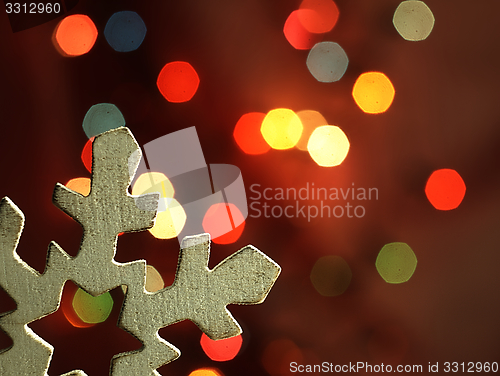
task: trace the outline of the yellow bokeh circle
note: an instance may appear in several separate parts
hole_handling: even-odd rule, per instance
[[[164,204],[160,203],[159,208],[154,226],[149,231],[153,236],[159,239],[170,239],[178,236],[184,227],[187,217],[182,205],[175,199],[171,198],[161,198],[160,201]],[[165,206],[164,210],[162,210],[162,205]]]
[[[377,114],[385,112],[392,104],[395,94],[395,89],[388,77],[384,74],[380,72],[367,72],[359,76],[354,85],[352,95],[357,105],[366,113]]]
[[[190,373],[189,376],[223,376],[222,372],[219,370],[215,368],[200,368]]]
[[[151,292],[155,292],[164,288],[165,285],[162,277],[160,273],[151,265],[147,265],[146,274],[146,280],[145,287],[146,291]]]
[[[296,113],[290,109],[278,108],[279,109],[274,109],[268,112],[263,121],[261,127],[261,132],[266,142],[274,149],[282,150],[291,148],[295,146],[301,137],[303,130],[302,122]]]
[[[165,197],[170,198],[174,197],[175,192],[172,184],[168,178],[162,173],[158,172],[148,172],[140,175],[134,184],[132,190],[132,195],[139,195],[156,192],[160,192],[160,197]]]
[[[310,136],[307,146],[308,151],[311,157],[319,166],[326,167],[330,167],[340,165],[347,156],[350,146],[349,140],[343,131],[337,126],[326,125],[316,128]]]
[[[297,148],[303,151],[307,151],[307,146],[309,138],[312,133],[316,128],[320,126],[327,125],[328,123],[322,114],[317,111],[313,110],[305,110],[297,112],[303,126],[303,130],[302,135],[299,141],[295,146]]]

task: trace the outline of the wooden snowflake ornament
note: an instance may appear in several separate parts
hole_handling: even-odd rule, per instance
[[[8,197],[0,201],[0,284],[17,304],[16,310],[0,314],[0,327],[13,339],[13,346],[0,353],[0,375],[46,376],[54,348],[29,328],[28,324],[58,310],[65,281],[71,280],[95,297],[119,286],[127,286],[126,294],[119,320],[118,326],[137,337],[143,344],[142,349],[114,356],[109,373],[114,376],[135,375],[139,376],[158,375],[157,368],[174,360],[180,355],[179,350],[158,335],[159,329],[186,319],[192,320],[211,339],[224,339],[240,334],[241,328],[225,307],[229,304],[257,304],[263,301],[280,273],[280,266],[250,244],[220,263],[212,270],[208,269],[210,238],[208,234],[187,237],[182,241],[176,277],[173,285],[152,293],[145,290],[146,260],[139,260],[123,264],[114,261],[118,233],[144,230],[154,225],[159,194],[132,196],[127,191],[140,159],[140,150],[129,129],[122,127],[97,136],[93,144],[93,161],[91,191],[86,197],[59,184],[54,188],[53,203],[83,226],[83,236],[77,256],[71,257],[54,242],[49,245],[46,268],[42,275],[17,256],[16,250],[24,225],[24,215]],[[84,371],[76,370],[64,375],[84,376]]]
[[[175,281],[171,286],[153,293],[144,293],[144,288],[132,287],[127,292],[119,325],[136,336],[144,344],[144,348],[137,352],[115,357],[112,368],[122,375],[151,375],[153,370],[177,358],[181,354],[178,350],[158,336],[158,330],[162,328],[183,320],[188,319],[195,323],[206,335],[215,340],[233,337],[241,333],[241,328],[226,308],[227,304],[257,304],[264,300],[280,272],[279,266],[253,246],[249,245],[222,261],[212,270],[208,269],[210,236],[205,234],[183,238]]]

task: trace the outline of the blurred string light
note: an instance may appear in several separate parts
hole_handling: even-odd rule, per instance
[[[408,1],[404,1],[400,3],[395,12],[393,18],[393,24],[398,32],[405,40],[412,41],[418,41],[425,40],[430,34],[434,26],[435,20],[433,13],[425,3],[421,1],[415,1],[412,0]]]
[[[298,15],[300,22],[306,30],[312,33],[325,33],[331,31],[337,22],[339,15],[339,11],[337,6],[333,0],[303,0],[300,6],[300,10],[308,10],[308,12],[299,12]]]
[[[148,230],[153,236],[159,239],[171,239],[177,237],[184,227],[187,219],[185,211],[180,203],[175,198],[164,198],[160,200],[160,206],[157,213],[155,224],[152,228]],[[164,202],[163,207],[161,206],[161,202]]]
[[[169,239],[177,237],[184,227],[187,219],[185,211],[181,204],[174,198],[175,190],[169,179],[163,173],[155,172],[148,172],[139,176],[132,188],[132,195],[136,196],[144,194],[156,192],[160,193],[160,197],[157,214],[154,226],[148,230],[153,236],[159,239]]]
[[[78,316],[75,312],[71,306],[69,309],[62,306],[63,313],[66,319],[73,327],[78,328],[87,328],[95,326],[97,324],[92,324],[83,322]]]
[[[94,23],[88,16],[80,14],[76,14],[64,18],[56,27],[54,34],[53,41],[55,46],[63,56],[73,57],[82,55],[88,53],[94,45],[98,35],[97,29]]]
[[[81,154],[81,159],[86,169],[90,172],[92,172],[92,146],[94,138],[95,137],[92,137],[88,139],[88,140],[84,146],[84,147]]]
[[[203,333],[200,340],[200,344],[203,350],[208,357],[212,360],[221,362],[230,360],[234,359],[239,352],[241,348],[243,340],[241,335],[225,339],[215,341],[215,340],[210,339],[207,335]]]
[[[384,74],[380,72],[368,72],[360,75],[354,85],[352,94],[355,101],[363,112],[373,114],[377,114],[385,112],[391,105],[393,101],[395,93],[394,87],[388,77]]]
[[[82,177],[80,178],[75,178],[68,181],[65,186],[70,189],[84,196],[88,196],[90,194],[91,186],[91,179]]]
[[[66,319],[73,327],[80,328],[88,328],[96,325],[94,324],[85,322],[78,316],[73,307],[73,300],[78,288],[75,284],[70,281],[65,284],[62,295],[61,302],[61,309]]]
[[[147,265],[146,270],[146,278],[145,289],[149,292],[155,292],[160,290],[164,288],[165,286],[164,281],[162,277],[158,271],[151,265]]]
[[[224,374],[219,370],[215,368],[200,368],[190,373],[188,376],[224,376]]]
[[[303,131],[301,137],[295,146],[297,148],[303,151],[307,151],[307,146],[310,136],[315,129],[320,126],[326,125],[328,124],[326,120],[320,112],[313,110],[304,110],[297,112],[297,115],[301,121],[303,127]]]
[[[163,279],[160,273],[151,265],[146,265],[146,277],[145,288],[148,292],[152,293],[160,290],[164,288],[165,284]],[[122,290],[125,294],[127,291],[127,286],[122,284]]]
[[[188,101],[194,96],[198,88],[200,80],[198,75],[194,68],[188,62],[176,61],[167,64],[163,67],[158,76],[157,83],[157,87],[166,100],[173,103],[180,103]]]
[[[306,63],[309,70],[317,81],[329,83],[340,80],[346,71],[348,64],[348,58],[345,52],[338,43],[330,42],[319,42],[310,51]]]
[[[148,172],[140,175],[137,179],[132,188],[132,195],[139,195],[156,192],[160,193],[161,197],[173,198],[175,193],[175,189],[170,181],[163,173],[157,172]]]
[[[264,113],[252,112],[243,115],[238,121],[233,132],[233,136],[237,144],[244,153],[254,155],[266,153],[271,148],[264,139],[260,130],[263,121],[266,115]]]
[[[83,322],[91,324],[103,323],[109,316],[112,310],[114,303],[110,293],[108,292],[94,297],[83,290],[80,287],[75,293],[72,304],[74,311]]]
[[[318,293],[324,296],[331,297],[340,295],[346,291],[350,284],[352,277],[352,273],[346,261],[341,256],[325,256],[318,259],[312,269],[310,276],[311,282]]]
[[[262,364],[269,375],[273,376],[288,375],[290,372],[290,362],[297,362],[297,364],[301,364],[304,360],[304,356],[300,348],[292,341],[288,339],[277,339],[269,343],[264,349],[262,357]]]
[[[417,263],[417,259],[412,249],[405,243],[396,242],[387,244],[382,248],[377,257],[376,262],[376,268],[381,277],[388,283],[397,284],[408,281],[412,276],[416,268]]]
[[[106,24],[104,31],[104,35],[109,45],[117,52],[128,52],[136,50],[142,43],[146,35],[147,30],[144,22],[140,16],[136,12],[130,11],[121,11],[113,14]]]
[[[343,131],[337,126],[326,125],[318,127],[314,130],[309,139],[307,146],[308,151],[311,157],[319,166],[326,167],[331,167],[340,165],[347,156],[350,146],[349,140]]]
[[[210,207],[205,214],[202,222],[202,226],[205,232],[212,234],[212,241],[217,244],[230,244],[236,242],[241,235],[245,227],[245,223],[243,215],[236,205],[232,204],[219,203],[211,206]],[[237,223],[240,225],[235,225]]]
[[[121,111],[113,104],[105,103],[101,103],[92,106],[87,112],[84,118],[82,126],[85,133],[89,139],[102,133],[125,125],[126,123]]]
[[[425,193],[430,203],[438,210],[451,210],[457,208],[461,203],[465,195],[466,190],[466,186],[461,176],[455,170],[449,169],[441,169],[433,172],[426,183]]]
[[[306,50],[312,48],[315,44],[321,40],[322,36],[311,32],[306,29],[301,22],[299,15],[303,13],[305,14],[303,18],[308,18],[307,14],[316,12],[308,9],[300,9],[292,12],[287,19],[284,26],[283,32],[287,40],[295,49],[302,50]],[[314,15],[309,16],[314,18]]]
[[[295,146],[301,137],[303,129],[300,119],[295,112],[289,109],[281,108],[275,109],[268,112],[262,123],[261,132],[265,140],[273,149],[282,150],[291,148]]]

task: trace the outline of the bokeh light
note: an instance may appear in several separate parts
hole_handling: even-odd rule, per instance
[[[97,38],[98,32],[96,27],[92,20],[88,16],[80,14],[76,14],[64,18],[57,26],[55,32],[55,42],[61,53],[66,56],[79,56],[88,53],[94,45]]]
[[[299,50],[306,50],[312,48],[315,44],[321,40],[321,35],[309,32],[302,24],[299,17],[299,14],[305,14],[303,18],[312,18],[315,16],[315,12],[311,10],[306,9],[302,9],[293,11],[286,20],[283,31],[285,37],[292,47]],[[312,12],[312,15],[307,15]]]
[[[306,63],[309,70],[316,80],[328,83],[340,80],[346,71],[348,64],[348,58],[345,52],[338,43],[330,42],[319,42],[310,51]]]
[[[67,182],[65,186],[70,189],[84,196],[88,196],[90,194],[91,188],[91,179],[82,177],[80,178],[74,178]]]
[[[326,125],[316,128],[310,136],[307,147],[309,153],[311,157],[319,166],[326,167],[330,167],[340,165],[347,156],[350,146],[349,140],[343,131],[337,126]]]
[[[339,11],[337,6],[333,0],[303,0],[300,6],[300,10],[308,10],[311,12],[298,12],[299,20],[306,30],[313,33],[325,33],[331,31],[337,22],[339,15]]]
[[[89,139],[93,137],[113,129],[127,125],[121,111],[113,104],[105,103],[101,103],[92,106],[87,112],[84,118],[82,126],[85,133]]]
[[[167,198],[173,198],[175,193],[174,187],[170,181],[163,173],[157,172],[148,172],[140,175],[137,179],[132,188],[132,195],[141,195],[156,192],[160,193],[160,197]]]
[[[313,110],[304,110],[297,112],[297,115],[300,119],[303,126],[303,131],[300,139],[295,146],[297,148],[303,151],[307,151],[307,146],[310,136],[315,129],[320,126],[326,125],[328,124],[326,120],[320,112]]]
[[[187,218],[185,211],[181,204],[175,198],[160,198],[159,202],[159,206],[154,226],[148,230],[153,236],[159,239],[171,239],[177,237],[184,228]]]
[[[312,269],[310,277],[312,283],[317,292],[323,296],[331,297],[340,295],[346,291],[350,284],[352,277],[352,273],[350,268],[346,261],[341,256],[324,256],[317,260]]]
[[[385,112],[392,104],[395,94],[395,90],[391,82],[387,76],[380,72],[367,72],[359,76],[354,85],[353,91],[352,95],[356,103],[365,113],[376,114]]]
[[[215,368],[200,368],[190,373],[188,376],[224,376],[222,372],[219,370]]]
[[[92,172],[92,145],[94,138],[95,137],[91,137],[91,138],[87,140],[86,144],[85,144],[81,154],[81,159],[86,169],[90,172]]]
[[[290,362],[296,362],[300,365],[304,358],[303,354],[299,347],[292,341],[288,339],[278,339],[269,343],[264,349],[262,357],[262,363],[266,371],[272,376],[285,375],[290,374]]]
[[[404,1],[400,3],[395,12],[393,18],[393,24],[398,32],[405,40],[412,41],[419,41],[424,40],[429,36],[432,31],[435,21],[434,15],[427,5],[423,2],[410,0],[411,1]]]
[[[417,259],[412,249],[405,243],[396,242],[387,244],[382,248],[377,257],[376,262],[376,268],[381,277],[388,283],[396,284],[408,281],[412,276],[416,268],[417,263]]]
[[[151,265],[146,265],[146,275],[145,290],[151,293],[158,291],[164,288],[165,284],[163,278],[156,268]],[[128,288],[125,284],[121,286],[123,293],[127,293]]]
[[[142,43],[145,37],[147,30],[143,20],[136,12],[130,11],[121,11],[113,14],[106,24],[104,31],[104,36],[111,47],[118,52],[129,52],[137,49]]]
[[[164,288],[165,286],[164,281],[162,277],[158,271],[151,265],[147,265],[146,272],[146,278],[145,289],[149,292],[155,292]]]
[[[260,130],[263,120],[266,116],[264,113],[252,112],[243,115],[238,121],[233,132],[233,136],[237,144],[244,153],[254,155],[266,153],[271,148],[264,139]]]
[[[75,294],[72,304],[74,311],[83,322],[94,324],[104,322],[109,316],[113,307],[113,300],[109,292],[94,297],[83,290],[80,287]]]
[[[157,83],[157,87],[166,100],[173,103],[180,103],[188,101],[194,96],[198,88],[200,80],[196,71],[188,62],[176,61],[167,64],[163,67],[158,76]]]
[[[225,339],[215,341],[215,340],[210,339],[204,332],[201,337],[200,342],[202,348],[208,357],[212,360],[221,362],[226,361],[232,360],[237,355],[241,348],[243,340],[241,335]]]
[[[157,192],[160,196],[157,215],[154,226],[148,231],[155,237],[159,239],[169,239],[177,237],[184,228],[187,218],[185,211],[181,204],[174,198],[175,191],[173,186],[169,179],[162,173],[158,172],[148,172],[140,175],[132,187],[132,195],[139,195]]]
[[[461,176],[455,170],[449,169],[441,169],[433,172],[427,182],[425,189],[425,193],[430,203],[438,210],[451,210],[457,208],[461,203],[465,195],[466,190],[466,186]]]
[[[261,132],[266,142],[274,149],[282,150],[291,148],[295,146],[301,137],[303,129],[300,119],[295,112],[289,109],[281,108],[275,109],[268,112],[262,123]]]
[[[80,328],[87,328],[97,325],[95,324],[85,322],[78,316],[73,307],[73,301],[75,294],[78,291],[79,287],[70,281],[65,284],[62,294],[61,301],[61,309],[66,319],[73,327]]]
[[[243,232],[245,225],[244,217],[238,207],[231,203],[227,204],[221,203],[210,206],[203,219],[202,224],[204,231],[210,234],[214,243],[219,244],[230,244],[236,242]],[[241,223],[236,227],[235,223]]]

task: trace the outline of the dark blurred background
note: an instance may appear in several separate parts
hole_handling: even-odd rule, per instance
[[[212,246],[211,267],[246,244],[253,244],[281,265],[282,273],[263,305],[228,307],[243,327],[243,348],[235,359],[227,362],[212,362],[199,346],[200,330],[188,321],[160,330],[161,336],[182,350],[180,359],[157,370],[162,374],[183,376],[202,366],[216,367],[225,375],[289,375],[288,362],[319,363],[423,364],[426,371],[428,362],[500,362],[499,194],[500,120],[498,105],[500,86],[499,1],[426,1],[437,21],[429,38],[421,42],[404,41],[391,24],[399,0],[336,0],[340,13],[337,25],[322,38],[339,43],[350,57],[347,72],[339,82],[328,84],[315,81],[305,65],[308,51],[295,50],[283,36],[284,21],[301,3],[297,0],[86,1],[80,0],[67,14],[86,14],[94,21],[100,35],[90,53],[74,58],[62,57],[50,40],[60,18],[14,33],[5,12],[0,13],[0,118],[2,162],[0,196],[9,196],[26,215],[26,224],[17,253],[31,266],[43,273],[48,244],[53,239],[71,255],[76,255],[82,233],[80,226],[51,204],[55,182],[65,183],[72,178],[90,176],[79,157],[87,138],[82,128],[83,117],[94,103],[116,103],[140,145],[168,133],[195,125],[208,163],[230,163],[240,167],[249,197],[251,184],[274,188],[303,187],[314,182],[316,187],[377,187],[380,199],[365,202],[366,214],[363,218],[325,218],[308,221],[279,218],[248,218],[243,234],[235,244]],[[331,168],[318,167],[307,153],[294,149],[255,156],[243,154],[232,137],[235,124],[245,112],[267,112],[277,107],[319,111],[330,124],[342,127],[352,144],[344,164]],[[57,375],[80,367],[90,375],[107,375],[112,354],[141,347],[139,342],[115,326],[123,293],[115,289],[115,310],[106,322],[88,329],[73,328],[59,311],[29,326],[56,348],[48,374]],[[158,240],[147,232],[121,235],[115,260],[122,262],[144,258],[161,273],[167,285],[173,281],[179,248],[177,239]],[[397,93],[388,112],[374,116],[361,112],[350,95],[356,78],[365,71],[383,71],[391,80]],[[166,62],[186,60],[197,70],[201,82],[195,97],[186,103],[168,103],[156,88],[157,75]],[[143,18],[148,30],[142,46],[134,52],[114,52],[102,34],[109,16],[120,10],[133,10]],[[461,205],[453,211],[437,211],[428,201],[423,190],[428,176],[439,167],[458,170],[468,190]],[[406,242],[414,251],[419,262],[412,278],[404,284],[388,284],[378,274],[374,264],[381,247],[390,242]],[[352,270],[352,280],[346,291],[338,297],[322,297],[310,282],[311,269],[319,257],[340,255]],[[16,307],[2,289],[0,312]],[[9,337],[0,332],[0,347],[10,346]]]

